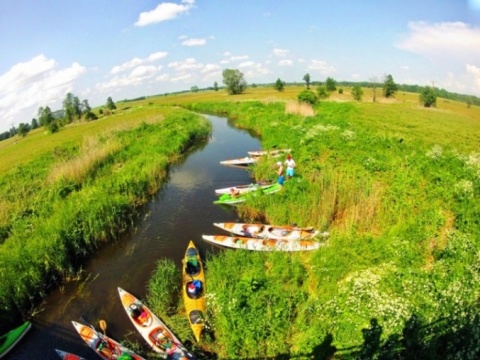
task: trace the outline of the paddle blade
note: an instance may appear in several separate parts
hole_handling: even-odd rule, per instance
[[[99,325],[102,330],[105,336],[106,333],[107,325],[105,320],[100,320],[99,323]]]

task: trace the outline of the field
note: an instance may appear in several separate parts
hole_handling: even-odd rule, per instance
[[[201,358],[224,359],[476,359],[480,354],[480,201],[480,108],[438,98],[436,109],[425,109],[418,104],[418,94],[398,93],[393,101],[379,98],[373,103],[367,88],[362,102],[352,102],[348,89],[316,105],[309,116],[286,112],[288,107],[302,88],[291,86],[281,93],[265,87],[254,88],[237,97],[213,91],[157,96],[134,102],[119,103],[115,115],[95,122],[73,126],[61,132],[58,139],[41,131],[0,143],[0,155],[3,160],[0,181],[0,263],[4,270],[21,272],[27,270],[20,286],[12,283],[7,272],[1,274],[0,302],[3,307],[26,308],[45,276],[67,277],[73,265],[68,254],[50,259],[58,248],[64,249],[63,254],[91,253],[100,243],[114,237],[111,222],[92,224],[93,205],[87,202],[76,228],[54,227],[45,241],[31,248],[18,246],[39,238],[46,229],[32,220],[51,214],[51,205],[62,199],[78,201],[62,205],[68,210],[96,194],[96,188],[120,188],[133,192],[132,198],[113,205],[115,215],[98,209],[107,218],[120,218],[127,227],[131,218],[130,203],[141,206],[143,197],[157,189],[169,159],[182,152],[191,137],[200,139],[208,130],[194,115],[177,108],[227,115],[240,127],[252,130],[260,137],[264,148],[291,148],[298,172],[275,197],[258,197],[238,208],[242,219],[314,226],[331,234],[314,254],[264,254],[234,251],[207,259],[207,318],[210,330],[194,350]],[[169,322],[182,339],[191,339],[178,293],[165,292],[166,285],[177,283],[175,268],[164,260],[149,284],[149,302],[157,312],[170,314]],[[142,171],[151,176],[141,184],[132,184],[127,176],[117,176],[129,166],[128,175],[145,166],[135,142],[139,131],[152,141],[179,122],[187,135],[175,142],[175,146],[162,148],[161,153],[168,152],[163,163]],[[252,170],[257,178],[272,178],[272,160],[267,158]],[[28,268],[20,261],[26,252],[32,256],[44,252],[48,257]],[[71,174],[68,164],[81,170],[82,158],[88,165],[85,171]],[[47,225],[67,223],[58,214]],[[92,148],[101,149],[98,154],[89,154]],[[34,205],[25,200],[34,196]]]

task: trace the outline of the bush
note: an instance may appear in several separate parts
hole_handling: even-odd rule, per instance
[[[304,102],[312,105],[316,104],[318,100],[317,97],[313,91],[306,89],[301,92],[300,93],[297,98],[299,102]]]

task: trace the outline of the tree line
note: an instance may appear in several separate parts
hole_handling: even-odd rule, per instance
[[[328,98],[332,92],[337,91],[343,93],[343,87],[351,87],[351,94],[354,100],[361,101],[364,93],[363,88],[371,88],[373,93],[373,101],[376,102],[377,89],[381,89],[384,97],[389,98],[394,97],[396,92],[403,91],[418,93],[420,102],[426,107],[436,107],[437,97],[466,103],[468,107],[472,105],[480,106],[480,97],[449,92],[444,89],[439,89],[432,86],[427,86],[396,84],[391,74],[385,75],[381,82],[374,77],[370,78],[368,82],[338,82],[329,76],[324,82],[312,81],[309,72],[302,79],[307,86],[296,98],[301,102],[305,102],[313,105],[322,99]],[[61,127],[74,121],[83,119],[87,121],[97,120],[97,116],[92,111],[87,100],[79,101],[79,98],[68,92],[63,102],[63,109],[53,112],[48,106],[38,108],[38,121],[35,117],[30,123],[20,123],[16,129],[13,125],[10,130],[0,133],[0,141],[17,135],[26,136],[29,131],[42,126],[52,133],[57,132]],[[247,89],[248,85],[243,73],[237,69],[225,69],[222,73],[223,81],[226,91],[231,95],[241,94]],[[297,83],[287,83],[278,78],[272,86],[278,91],[283,91],[286,85],[297,85]],[[117,108],[111,97],[108,97],[104,111],[109,112]],[[220,88],[215,80],[213,86],[202,90],[211,90],[218,91]],[[191,87],[190,91],[195,93],[201,90],[197,85]],[[311,87],[316,86],[316,91],[311,91]],[[100,109],[99,113],[103,114],[104,110]],[[265,87],[273,84],[264,84]],[[251,87],[257,87],[253,83]]]
[[[16,127],[12,126],[11,130],[0,133],[0,141],[7,139],[16,135],[23,137],[27,135],[30,131],[39,127],[43,127],[51,133],[55,133],[62,127],[75,121],[92,121],[98,119],[98,117],[92,110],[87,100],[80,101],[79,98],[71,93],[67,93],[63,103],[62,110],[52,111],[49,106],[41,107],[38,109],[37,118],[33,118],[30,123],[21,123]],[[117,108],[111,97],[108,97],[105,108],[108,113]],[[104,110],[100,109],[99,113],[103,114]]]

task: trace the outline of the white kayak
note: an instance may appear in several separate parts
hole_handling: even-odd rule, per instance
[[[273,184],[271,181],[260,181],[256,183],[247,184],[243,185],[238,185],[232,186],[225,188],[216,189],[215,192],[218,195],[229,194],[232,192],[232,188],[235,193],[243,194],[248,192],[255,191],[260,188],[265,188]]]
[[[244,237],[239,237],[216,235],[202,235],[202,238],[206,241],[216,245],[232,248],[256,251],[284,251],[288,252],[303,251],[312,251],[319,248],[320,244],[314,240],[310,239],[304,240],[287,240],[263,239]]]
[[[261,238],[265,238],[281,240],[296,240],[313,238],[319,234],[320,232],[311,227],[299,227],[284,225],[286,226],[278,225],[269,225],[253,223],[243,223],[225,222],[223,223],[214,223],[213,225],[236,235],[248,237]]]
[[[122,345],[118,342],[103,334],[97,331],[92,327],[73,321],[72,323],[79,334],[89,347],[97,353],[102,359],[107,360],[116,359],[123,355],[124,359],[129,357],[134,360],[145,360],[145,359]]]
[[[251,156],[264,156],[266,155],[275,157],[283,154],[290,153],[291,151],[291,149],[274,149],[270,150],[264,150],[248,151],[248,155]]]
[[[220,161],[220,164],[224,165],[239,166],[246,166],[254,164],[259,158],[258,157],[254,157],[246,156],[248,157],[233,159],[231,159]]]
[[[137,330],[152,348],[157,352],[166,355],[171,359],[182,360],[194,359],[194,357],[184,346],[169,328],[144,304],[138,298],[118,286],[118,290],[121,302],[129,318],[132,322]]]

